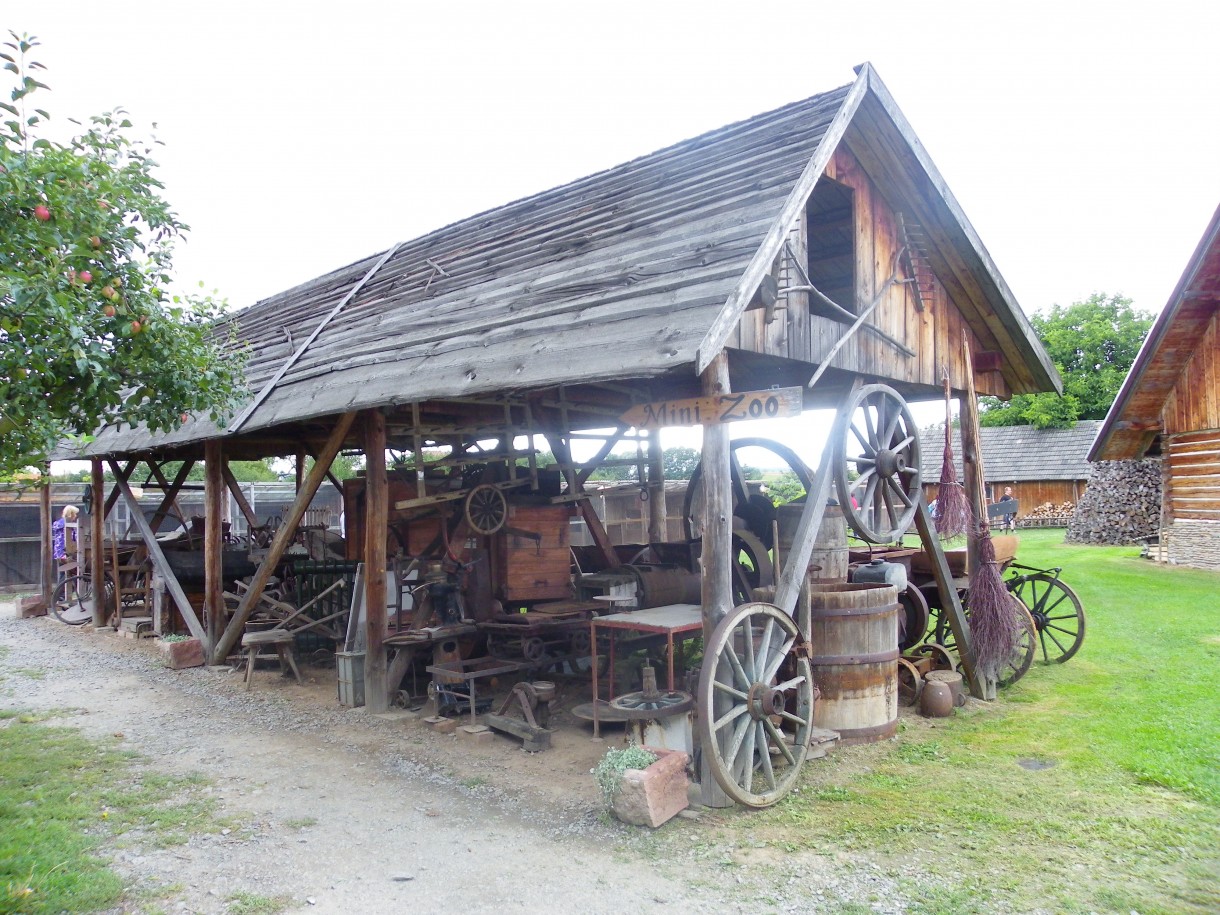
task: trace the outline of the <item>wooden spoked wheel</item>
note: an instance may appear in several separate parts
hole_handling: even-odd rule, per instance
[[[899,593],[898,598],[902,611],[900,618],[899,647],[900,651],[906,651],[922,641],[927,633],[930,616],[930,609],[923,593],[915,586],[909,585],[905,590]]]
[[[850,396],[837,417],[833,439],[835,479],[840,503],[849,524],[861,539],[876,543],[890,542],[901,538],[913,520],[920,495],[920,457],[918,428],[908,407],[897,391],[885,385],[865,385]]]
[[[1033,619],[1043,660],[1047,663],[1063,663],[1073,657],[1083,642],[1086,627],[1085,614],[1079,598],[1068,586],[1054,576],[1039,572],[1010,579],[1008,585],[1011,593],[1021,601]]]
[[[489,536],[500,530],[506,522],[508,511],[506,498],[501,490],[492,484],[481,484],[474,487],[467,496],[465,504],[465,515],[468,525],[477,533],[484,536]]]
[[[51,614],[61,622],[74,627],[93,621],[93,610],[92,605],[94,594],[92,579],[84,575],[73,575],[61,581],[55,590],[50,606]],[[113,585],[111,579],[105,578],[106,587],[103,596],[103,607],[109,608],[113,603]]]
[[[747,807],[762,808],[776,803],[793,788],[807,753],[814,710],[814,695],[810,664],[797,626],[789,615],[770,603],[753,602],[739,605],[718,624],[706,647],[699,689],[699,730],[704,754],[708,754],[715,779],[731,799]]]

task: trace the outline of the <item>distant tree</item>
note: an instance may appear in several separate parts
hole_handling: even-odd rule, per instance
[[[233,461],[228,464],[235,480],[239,482],[275,482],[279,480],[279,475],[271,466],[271,458],[255,461]]]
[[[807,494],[803,485],[794,472],[785,471],[766,483],[768,497],[776,506],[788,503]]]
[[[35,77],[44,67],[28,57],[38,41],[16,35],[0,49],[0,67],[14,83],[7,100],[0,100],[0,474],[44,460],[59,441],[72,436],[88,436],[107,422],[143,424],[153,431],[177,428],[188,413],[204,413],[221,422],[243,395],[242,356],[213,334],[221,306],[205,298],[171,296],[164,291],[171,280],[173,245],[187,230],[159,194],[162,186],[153,174],[152,145],[130,138],[131,123],[119,111],[97,116],[74,138],[63,144],[38,136],[48,112],[30,105],[31,97],[49,88]]]
[[[686,446],[679,446],[663,450],[663,472],[666,480],[689,480],[700,462],[701,454],[699,450]]]
[[[981,426],[1031,425],[1037,428],[1069,428],[1079,420],[1104,419],[1154,320],[1153,315],[1134,309],[1130,299],[1120,295],[1097,293],[1064,309],[1056,304],[1047,315],[1033,315],[1031,324],[1064,379],[1064,397],[1049,393],[1015,395],[1007,404],[993,397],[982,397]]]

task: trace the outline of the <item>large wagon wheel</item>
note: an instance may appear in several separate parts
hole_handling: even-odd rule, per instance
[[[865,385],[852,394],[836,418],[833,438],[835,479],[840,503],[849,524],[861,539],[876,543],[890,542],[901,538],[914,518],[920,496],[920,458],[918,428],[906,403],[895,390],[885,385]],[[849,480],[850,469],[858,475]]]
[[[1085,614],[1079,598],[1068,586],[1054,576],[1039,572],[1014,578],[1008,582],[1011,593],[1019,599],[1029,612],[1037,632],[1038,641],[1044,662],[1064,663],[1075,655],[1084,639],[1086,626]]]
[[[785,444],[765,438],[749,437],[730,441],[730,470],[734,515],[743,519],[747,527],[767,548],[771,548],[773,508],[769,514],[765,506],[750,498],[737,456],[739,450],[755,447],[770,451],[787,464],[807,492],[812,491],[813,473],[801,458]],[[702,466],[700,462],[691,474],[683,504],[683,527],[687,541],[698,539],[703,533],[703,521]]]
[[[507,518],[507,500],[502,491],[493,484],[479,484],[470,491],[465,502],[465,515],[468,525],[477,533],[484,536],[490,536],[502,528]]]
[[[812,675],[803,640],[793,619],[773,604],[754,602],[737,606],[717,626],[706,647],[699,688],[699,731],[704,754],[709,754],[711,772],[729,797],[746,807],[759,808],[774,804],[793,787],[808,750],[814,707]]]

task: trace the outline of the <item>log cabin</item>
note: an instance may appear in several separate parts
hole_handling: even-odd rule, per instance
[[[1134,460],[1160,455],[1163,475],[1161,525],[1168,560],[1183,565],[1220,569],[1220,212],[1218,208],[1163,310],[1152,327],[1089,452],[1089,461]]]

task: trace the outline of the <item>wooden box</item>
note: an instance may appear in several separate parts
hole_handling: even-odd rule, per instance
[[[569,524],[572,510],[566,505],[532,505],[510,504],[505,527],[495,535],[496,569],[496,591],[499,598],[506,602],[563,599],[571,596]]]

